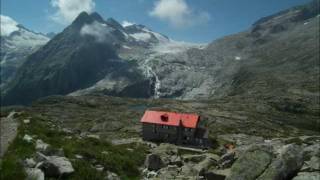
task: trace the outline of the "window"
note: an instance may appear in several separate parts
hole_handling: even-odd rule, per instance
[[[190,137],[186,136],[184,136],[184,140],[190,140]]]
[[[153,128],[153,133],[155,133],[156,135],[157,131],[157,127],[154,123]]]

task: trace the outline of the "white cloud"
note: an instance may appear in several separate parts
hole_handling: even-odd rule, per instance
[[[17,28],[18,23],[16,21],[9,17],[8,16],[0,15],[1,29],[1,36],[8,36],[13,32],[19,30],[18,26]]]
[[[131,22],[125,21],[123,21],[122,24],[123,28],[124,27],[130,26],[136,24]]]
[[[186,0],[158,0],[155,4],[154,8],[150,13],[151,16],[156,17],[164,21],[168,21],[172,26],[177,27],[182,27],[189,26],[201,23],[204,23],[210,20],[210,14],[206,12],[197,12],[192,9],[188,5],[185,1]]]
[[[106,24],[102,24],[96,21],[94,21],[94,22],[90,24],[86,24],[81,28],[80,33],[80,34],[84,36],[84,35],[88,35],[94,37],[97,42],[104,42],[106,40],[107,36],[110,32],[112,30],[111,27],[106,28]]]
[[[52,0],[51,3],[51,5],[55,8],[57,8],[57,10],[55,14],[51,16],[52,19],[57,22],[61,24],[67,24],[73,21],[81,12],[85,11],[89,13],[91,13],[95,8],[95,4],[94,0]]]

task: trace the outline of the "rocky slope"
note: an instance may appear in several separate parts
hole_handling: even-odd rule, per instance
[[[18,135],[3,156],[1,168],[3,178],[18,178],[34,175],[56,179],[61,175],[66,179],[110,179],[114,178],[127,179],[226,179],[236,179],[240,177],[247,180],[266,179],[319,178],[319,149],[320,141],[318,127],[308,128],[288,122],[281,122],[280,118],[285,116],[270,107],[268,113],[247,111],[246,105],[240,102],[231,106],[236,102],[181,101],[165,99],[152,100],[144,99],[135,99],[100,96],[52,96],[35,102],[31,107],[11,107],[3,108],[1,114],[1,121],[9,117],[19,123]],[[210,130],[210,139],[213,146],[205,150],[177,146],[170,144],[155,144],[151,142],[141,141],[141,125],[139,121],[146,109],[191,112],[197,112],[201,117],[201,124]],[[286,114],[288,119],[300,119],[304,116],[292,114]],[[10,115],[13,109],[16,112],[14,116]]]
[[[0,88],[3,89],[14,76],[17,70],[24,62],[26,57],[34,52],[49,41],[48,37],[42,34],[34,32],[30,30],[19,24],[10,18],[6,16],[1,16],[1,28],[2,32],[0,38],[1,43],[0,56],[1,79],[1,83]],[[9,23],[12,27],[7,27]]]

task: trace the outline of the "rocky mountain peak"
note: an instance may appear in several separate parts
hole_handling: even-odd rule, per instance
[[[99,22],[104,22],[103,17],[102,19],[101,15],[96,12],[94,12],[90,14],[90,18],[91,17],[95,20]]]
[[[92,23],[95,19],[94,20],[94,16],[90,16],[87,12],[81,12],[77,17],[72,23],[72,26],[82,27],[84,24],[88,24]]]
[[[119,22],[112,18],[108,18],[106,21],[106,23],[112,27],[114,27],[116,29],[120,30],[121,29],[122,31],[123,28],[121,24]]]

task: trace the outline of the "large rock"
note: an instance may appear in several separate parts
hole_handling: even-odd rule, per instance
[[[209,168],[214,167],[217,165],[217,161],[218,159],[215,154],[208,154],[210,153],[206,154],[206,158],[204,160],[197,164],[193,166],[193,170],[198,174],[196,175],[202,174],[202,173],[207,171]]]
[[[204,174],[203,177],[207,180],[225,180],[226,176],[219,174],[217,174],[213,172],[208,172]]]
[[[283,147],[283,148],[279,150],[279,155],[269,166],[264,172],[258,179],[259,180],[272,180],[283,179],[287,179],[291,177],[296,173],[297,173],[302,166],[303,164],[303,157],[301,149],[298,145],[290,144]]]
[[[33,139],[30,135],[26,134],[25,134],[23,138],[23,140],[29,143],[31,143]]]
[[[23,165],[24,163],[24,167],[30,168],[34,168],[36,165],[36,163],[33,158],[27,158],[26,160],[25,158]]]
[[[308,161],[306,161],[300,171],[310,171],[308,172],[315,171],[320,171],[320,158],[316,156],[314,156]]]
[[[297,176],[292,179],[293,180],[319,180],[320,178],[320,173],[318,172],[300,172]]]
[[[208,180],[223,180],[228,176],[230,175],[230,169],[222,169],[224,170],[214,169],[216,170],[212,170],[205,172],[202,174],[205,179]]]
[[[175,165],[169,165],[166,167],[161,169],[158,173],[159,173],[157,177],[160,179],[176,179],[176,178],[179,174],[181,170],[182,169]]]
[[[44,180],[45,178],[44,179],[44,174],[40,169],[34,168],[26,168],[25,171],[27,175],[27,176],[26,180]]]
[[[192,155],[188,154],[189,155],[185,155],[182,157],[185,162],[189,162],[198,163],[204,160],[206,157],[205,155],[201,154]]]
[[[160,157],[164,165],[169,165],[167,164],[176,165],[182,166],[182,161],[180,157],[179,155],[178,157],[178,151],[177,146],[171,144],[163,143],[161,144],[152,150],[152,154],[154,154]]]
[[[222,156],[221,157],[218,161],[218,163],[219,167],[223,169],[231,167],[232,163],[233,164],[235,160],[235,152],[229,152],[227,153]]]
[[[303,152],[303,157],[305,161],[309,160],[311,157],[316,156],[320,156],[320,143],[316,143],[318,144],[314,144],[304,147]]]
[[[225,179],[230,180],[255,180],[268,166],[271,163],[272,159],[272,154],[268,151],[262,147],[253,147],[248,150],[241,156],[235,162],[232,166],[230,175]]]
[[[150,154],[148,155],[147,156],[145,162],[146,169],[147,167],[149,171],[150,169],[151,171],[154,170],[156,171],[160,169],[165,166],[160,156],[156,154]]]
[[[176,165],[180,167],[183,165],[183,162],[180,156],[176,155],[172,155],[174,156],[171,156],[169,164],[172,165]]]
[[[45,143],[40,139],[36,140],[36,147],[35,147],[37,151],[44,152],[48,151],[48,148],[51,146],[49,144]]]
[[[53,156],[49,156],[47,160],[42,163],[39,167],[40,168],[44,171],[46,177],[64,177],[69,175],[73,173],[74,171],[73,167],[71,163],[67,158],[63,157]]]
[[[107,174],[106,180],[120,180],[120,177],[115,173],[109,171],[107,172],[108,176]]]

